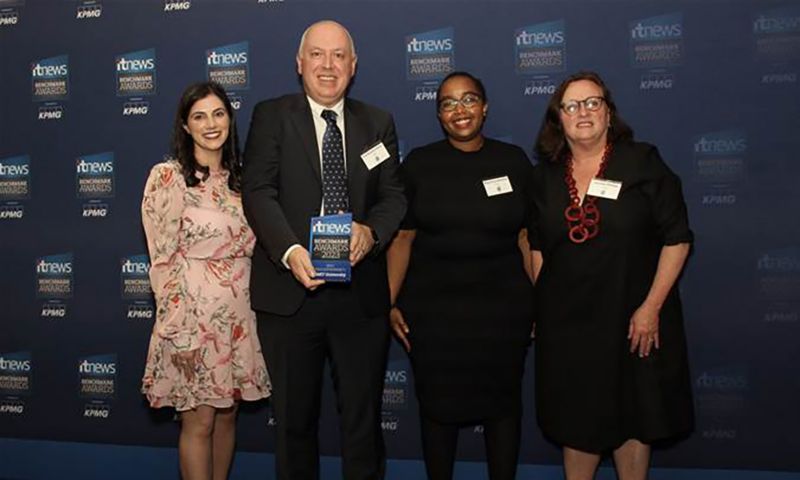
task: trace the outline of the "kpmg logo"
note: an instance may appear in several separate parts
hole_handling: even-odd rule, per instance
[[[426,32],[412,34],[405,37],[407,80],[433,80],[440,79],[455,70],[455,50],[454,29],[450,27]]]
[[[114,397],[115,393],[117,371],[118,369],[117,354],[103,354],[83,357],[78,360],[79,387],[79,392],[80,396],[84,397],[105,399]]]
[[[783,63],[793,60],[800,59],[800,7],[796,6],[777,8],[761,12],[754,17],[753,24],[753,33],[756,45],[756,51],[759,58],[772,63]]]
[[[145,299],[150,298],[151,290],[149,279],[149,273],[150,265],[148,256],[143,254],[124,257],[121,260],[121,270],[120,274],[121,278],[121,295],[123,299]]]
[[[53,102],[46,102],[38,108],[38,120],[61,120],[64,116],[64,112],[63,108],[60,104]]]
[[[31,175],[30,155],[22,155],[3,159],[0,159],[0,201],[17,200],[29,199],[31,190]]]
[[[126,314],[126,318],[129,319],[136,320],[134,319],[151,320],[155,318],[154,307],[148,303],[144,302],[137,302],[127,306]]]
[[[132,98],[128,101],[124,102],[123,107],[122,116],[146,116],[149,112],[149,102],[141,98]]]
[[[12,396],[21,395],[28,395],[31,391],[31,379],[33,370],[31,353],[27,351],[20,352],[0,353],[0,394]]]
[[[549,96],[556,92],[556,84],[550,77],[538,77],[526,82],[523,93],[526,96]]]
[[[24,205],[15,204],[16,202],[9,203],[11,204],[0,205],[0,220],[11,220],[22,219],[24,216]]]
[[[683,55],[683,21],[681,11],[658,16],[635,20],[629,23],[631,56],[632,66],[639,68],[651,68],[675,66],[681,63]]]
[[[98,198],[106,198],[114,196],[114,152],[105,152],[103,153],[82,156],[76,160],[76,194],[79,199]]]
[[[240,90],[249,88],[249,42],[245,41],[239,43],[216,47],[206,51],[206,67],[208,80],[217,82],[227,90]]]
[[[40,312],[40,318],[66,318],[67,314],[67,306],[65,303],[58,301],[48,301],[42,305]]]
[[[798,79],[798,74],[794,72],[787,72],[785,73],[766,73],[762,75],[761,80],[761,84],[796,84]]]
[[[92,418],[105,419],[109,418],[111,411],[110,405],[103,403],[89,403],[84,406],[83,415],[84,418]]]
[[[695,178],[700,182],[720,186],[724,186],[739,182],[745,177],[745,158],[747,153],[748,145],[746,133],[739,129],[705,133],[695,137],[693,143],[694,160],[696,165]]]
[[[102,13],[102,5],[99,0],[79,0],[77,7],[76,15],[76,19],[96,19],[101,17]]]
[[[672,73],[660,72],[650,72],[641,76],[639,87],[640,90],[671,90],[674,85],[674,76]]]
[[[60,56],[42,59],[32,63],[30,67],[32,79],[32,93],[34,101],[63,100],[68,98],[69,94],[69,68],[67,55],[60,55]]]
[[[226,92],[228,96],[230,102],[233,109],[237,111],[240,110],[244,100],[243,99],[240,95],[237,95],[230,92]]]
[[[156,63],[155,48],[137,51],[124,54],[117,56],[115,62],[116,67],[117,89],[117,96],[128,96],[151,95],[156,94]]]
[[[164,8],[163,11],[165,12],[188,11],[191,7],[191,1],[187,0],[165,0]]]
[[[71,252],[41,257],[36,259],[36,271],[37,285],[36,292],[38,298],[71,298],[73,291],[73,255]]]
[[[432,83],[430,84],[424,84],[416,87],[414,93],[413,100],[416,102],[435,102],[437,99],[438,83]]]
[[[532,25],[516,29],[514,33],[514,52],[517,74],[535,74],[561,72],[566,69],[566,36],[564,19]]]
[[[5,26],[12,26],[18,24],[19,20],[19,14],[17,10],[13,8],[0,8],[0,27]],[[0,3],[0,7],[4,4]]]

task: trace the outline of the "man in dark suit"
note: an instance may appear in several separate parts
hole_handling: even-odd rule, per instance
[[[398,164],[396,134],[391,114],[344,96],[357,64],[352,38],[344,27],[330,20],[312,24],[303,35],[297,55],[297,67],[305,92],[260,102],[255,108],[246,145],[243,179],[244,209],[258,240],[254,255],[251,280],[251,303],[258,316],[259,334],[273,386],[272,402],[277,424],[276,466],[279,480],[318,479],[318,425],[322,376],[326,359],[330,360],[340,419],[344,479],[350,480],[379,479],[383,477],[385,458],[380,421],[382,391],[389,337],[388,321],[389,299],[384,251],[405,213],[405,200],[397,173]],[[347,211],[353,214],[351,246],[352,283],[328,283],[316,278],[306,245],[309,239],[310,217]]]

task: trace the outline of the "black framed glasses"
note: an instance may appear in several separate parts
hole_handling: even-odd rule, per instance
[[[598,96],[592,96],[581,100],[572,100],[568,102],[561,103],[560,108],[566,114],[570,116],[576,115],[579,111],[582,104],[587,111],[595,112],[601,108],[605,101],[604,97]]]
[[[482,102],[482,98],[478,95],[469,93],[464,95],[461,99],[446,98],[440,101],[438,105],[439,111],[444,112],[450,112],[455,111],[459,104],[466,109],[470,109]]]

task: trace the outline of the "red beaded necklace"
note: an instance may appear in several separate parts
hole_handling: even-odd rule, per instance
[[[596,204],[596,197],[587,195],[582,205],[579,198],[575,180],[573,176],[573,158],[571,153],[565,158],[565,174],[564,178],[570,197],[570,203],[564,211],[564,215],[567,222],[569,240],[578,244],[595,237],[599,232],[600,212]],[[599,168],[595,178],[603,178],[613,146],[609,143],[605,146]]]

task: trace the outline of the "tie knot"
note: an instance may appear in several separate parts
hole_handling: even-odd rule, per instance
[[[335,124],[336,122],[337,115],[335,111],[326,109],[327,110],[323,110],[321,115],[324,120],[325,120],[327,124]]]

